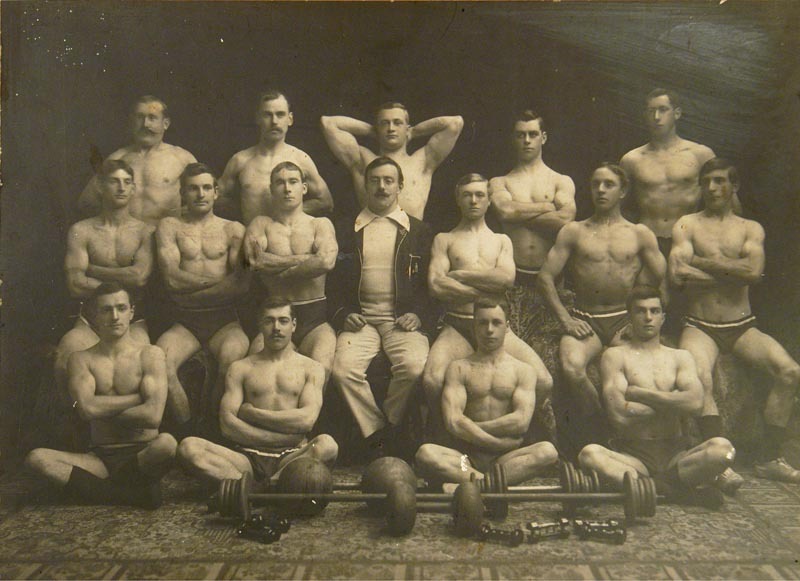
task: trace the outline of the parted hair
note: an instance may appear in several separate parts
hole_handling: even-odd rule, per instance
[[[398,181],[401,187],[404,182],[404,178],[402,170],[399,164],[391,158],[384,156],[379,156],[372,160],[365,169],[364,174],[366,180],[371,172],[378,167],[386,165],[390,165],[396,168],[398,175]]]
[[[626,300],[626,307],[629,312],[632,308],[634,303],[638,301],[654,298],[658,298],[663,308],[664,304],[664,298],[660,290],[656,287],[648,285],[636,285],[630,291]]]
[[[539,127],[542,132],[546,131],[545,130],[545,122],[544,117],[537,112],[531,109],[525,109],[517,114],[514,120],[512,126],[519,122],[539,121]]]
[[[410,124],[410,116],[409,112],[407,108],[403,103],[395,101],[387,101],[378,106],[375,112],[376,119],[381,111],[393,109],[401,109],[405,112],[406,120]]]
[[[721,170],[727,170],[729,180],[732,184],[739,185],[739,180],[738,171],[735,165],[728,159],[719,157],[714,157],[703,164],[698,175],[698,180],[701,181],[704,176],[712,171]]]
[[[500,297],[482,297],[476,300],[473,304],[473,314],[477,314],[477,311],[483,309],[494,309],[492,308],[500,307],[504,313],[507,321],[510,316],[510,303],[502,296]]]
[[[195,162],[187,165],[184,169],[180,176],[180,189],[182,194],[186,184],[186,182],[189,178],[207,173],[211,175],[213,179],[214,186],[217,187],[217,179],[215,173],[207,164],[199,162]]]
[[[595,169],[594,171],[601,169],[607,169],[613,173],[619,178],[621,189],[627,193],[629,186],[629,179],[625,170],[619,165],[615,163],[606,161],[600,163]]]
[[[272,88],[270,88],[260,93],[257,104],[257,110],[260,108],[262,103],[278,99],[282,97],[286,100],[289,112],[291,109],[291,104],[288,98],[284,93],[279,90]]]
[[[84,303],[87,314],[93,319],[97,313],[97,305],[99,297],[123,291],[128,297],[129,305],[134,306],[130,291],[118,282],[113,281],[111,282],[104,282],[94,289],[91,294]]]
[[[296,318],[294,306],[290,300],[284,296],[275,295],[273,296],[269,296],[263,300],[259,307],[258,314],[258,321],[262,320],[266,311],[272,309],[288,306],[290,307],[290,312],[292,319]]]
[[[134,178],[134,173],[130,165],[125,161],[121,159],[106,159],[101,165],[97,173],[98,177],[102,179],[107,177],[118,170],[122,170],[129,174],[131,178]]]
[[[285,161],[276,165],[272,170],[270,176],[270,182],[272,182],[277,174],[282,170],[297,171],[300,175],[302,183],[306,183],[306,177],[304,172],[298,165],[293,162],[289,161]]]
[[[464,175],[458,179],[455,185],[454,192],[454,196],[459,196],[460,188],[471,183],[482,182],[488,182],[488,179],[479,173],[469,173]]]
[[[649,101],[658,97],[663,96],[667,96],[671,105],[673,109],[680,107],[680,101],[679,97],[677,93],[671,90],[663,88],[655,88],[647,94],[644,100],[645,107],[649,102]]]

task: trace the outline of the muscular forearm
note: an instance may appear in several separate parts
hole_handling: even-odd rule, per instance
[[[129,288],[139,288],[145,285],[149,274],[148,269],[138,265],[133,265],[126,267],[105,267],[90,264],[86,271],[87,275],[108,282],[110,281],[117,282]]]
[[[626,401],[610,411],[609,415],[611,416],[612,423],[618,426],[632,426],[649,420],[656,413],[654,409],[644,404],[630,401]]]
[[[694,414],[700,411],[702,404],[702,394],[699,398],[695,392],[674,390],[668,392],[655,389],[648,389],[633,385],[629,385],[626,391],[626,401],[632,405],[632,403],[642,404],[651,408],[678,411],[687,414]]]
[[[374,130],[372,125],[364,121],[345,116],[326,116],[322,118],[323,129],[332,130],[338,130],[346,132],[357,137],[365,137],[374,135]]]
[[[256,408],[250,404],[246,403],[240,407],[238,415],[240,419],[259,428],[284,434],[305,434],[309,432],[316,420],[316,416],[311,409],[305,408],[282,410],[268,410]]]
[[[501,437],[497,437],[480,428],[475,422],[465,416],[461,416],[460,418],[449,423],[449,431],[458,438],[466,442],[491,451],[503,452],[518,446],[521,442],[523,438]]]
[[[731,259],[723,257],[719,257],[712,259],[694,255],[690,263],[691,266],[712,275],[720,280],[724,280],[728,282],[734,281],[738,281],[744,284],[752,284],[759,281],[761,273],[755,271],[750,263],[747,259]]]
[[[297,266],[314,256],[313,254],[280,255],[262,251],[252,257],[250,265],[254,270],[275,274],[279,273],[289,268]]]
[[[208,275],[192,273],[179,268],[168,270],[165,277],[166,285],[170,292],[177,294],[187,294],[202,290],[211,287],[219,281],[216,278]]]
[[[191,293],[187,293],[183,298],[184,302],[189,301],[199,304],[219,303],[230,302],[246,294],[248,287],[247,282],[247,278],[243,273],[236,271],[225,276],[222,280],[211,286],[201,290]]]
[[[444,130],[459,128],[463,125],[463,120],[458,116],[440,116],[423,121],[414,126],[411,131],[413,138],[427,137]]]
[[[529,203],[510,201],[506,201],[496,207],[502,221],[513,222],[525,222],[538,217],[543,214],[555,211],[555,206],[550,202],[541,202]]]
[[[433,281],[430,287],[432,296],[437,299],[446,303],[461,304],[472,302],[479,298],[483,295],[476,289],[461,283],[447,276],[442,276]]]
[[[68,276],[67,284],[70,295],[74,298],[81,298],[81,299],[89,297],[96,288],[102,284],[103,281],[87,276],[82,272],[80,273],[74,273]]]
[[[115,419],[124,425],[130,428],[151,429],[159,428],[164,410],[154,401],[147,401],[139,405],[127,409],[118,415]]]
[[[526,422],[523,414],[515,412],[490,420],[475,422],[478,427],[494,437],[503,438],[521,438],[527,430],[530,419]]]
[[[280,274],[281,278],[298,278],[309,279],[324,275],[331,271],[335,263],[335,257],[331,258],[313,254],[303,262],[286,269]]]
[[[267,447],[271,448],[290,447],[302,441],[303,436],[298,434],[284,434],[256,427],[242,420],[230,413],[226,413],[220,417],[220,425],[222,434],[231,440],[240,444],[259,447]]]
[[[458,270],[452,271],[447,275],[459,282],[474,288],[485,293],[495,294],[503,292],[513,286],[514,278],[514,272],[508,272],[503,269],[495,268],[482,271],[464,270]]]
[[[141,398],[138,394],[132,394],[130,395],[96,395],[77,402],[77,409],[82,418],[86,420],[94,420],[108,418],[116,416],[128,409],[142,403]]]
[[[542,294],[546,303],[564,328],[572,318],[570,314],[564,306],[560,298],[552,275],[548,272],[540,272],[537,279],[537,287]]]
[[[528,226],[537,231],[545,231],[555,236],[562,227],[574,219],[574,213],[569,211],[553,211],[543,213],[531,220]]]

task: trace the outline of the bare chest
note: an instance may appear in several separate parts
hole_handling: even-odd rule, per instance
[[[470,364],[466,384],[469,400],[476,400],[488,398],[503,400],[511,398],[518,382],[515,373],[507,366],[494,366],[482,364]]]
[[[127,395],[139,392],[142,374],[138,353],[124,353],[114,359],[106,358],[99,358],[90,364],[90,370],[95,379],[96,393],[100,395]]]
[[[474,270],[490,269],[496,266],[501,247],[498,237],[494,234],[482,235],[459,233],[453,233],[448,250],[448,257],[453,270],[465,269]]]
[[[244,401],[265,409],[285,409],[289,407],[295,407],[305,385],[305,374],[303,370],[291,365],[280,366],[275,364],[254,366],[246,376],[243,384],[244,390]]]
[[[143,153],[135,152],[126,154],[122,159],[129,163],[134,171],[138,192],[147,196],[153,192],[157,192],[162,189],[167,188],[173,189],[177,187],[180,175],[186,164],[170,150],[164,151]]]
[[[581,232],[581,236],[576,246],[573,258],[576,263],[600,263],[613,262],[619,264],[639,264],[639,246],[637,237],[631,228],[621,226],[608,228],[604,227],[587,227]]]
[[[739,258],[745,241],[745,228],[738,228],[736,224],[727,220],[723,221],[699,220],[693,230],[693,244],[696,255],[703,257],[721,255],[730,258]]]
[[[176,234],[176,240],[182,259],[187,260],[201,259],[218,260],[227,254],[228,246],[228,237],[223,225],[219,224],[198,225],[194,224],[181,224]]]
[[[87,249],[90,264],[113,267],[124,267],[132,264],[135,255],[141,244],[141,233],[139,228],[131,226],[109,227],[98,226],[92,228],[89,232],[87,243]]]
[[[315,237],[313,223],[306,220],[289,225],[276,222],[272,222],[267,229],[268,248],[271,253],[286,256],[291,255],[312,253],[315,249]]]
[[[505,182],[507,190],[511,195],[514,201],[531,203],[552,202],[554,201],[556,189],[556,182],[554,176],[549,173],[541,172],[533,175],[516,175],[512,174],[506,177]]]
[[[674,358],[661,353],[656,354],[632,353],[626,356],[624,369],[628,384],[667,392],[674,389],[677,376],[677,366]]]
[[[635,174],[636,181],[647,188],[676,184],[686,186],[696,186],[700,165],[695,155],[688,151],[679,151],[677,152],[647,152],[642,155],[636,167]]]

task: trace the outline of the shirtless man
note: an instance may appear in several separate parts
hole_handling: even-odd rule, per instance
[[[411,127],[408,110],[403,104],[396,102],[386,102],[378,108],[375,125],[345,116],[321,116],[321,124],[324,137],[335,157],[350,171],[359,208],[367,207],[367,195],[364,177],[365,167],[378,156],[389,157],[399,164],[405,178],[405,184],[399,199],[400,207],[410,216],[422,220],[429,195],[433,173],[451,152],[463,128],[463,119],[459,116],[443,116],[430,119]],[[358,144],[357,138],[376,137],[378,144],[378,153]],[[407,148],[412,139],[429,137],[425,146],[409,155]]]
[[[301,353],[320,363],[325,370],[326,382],[331,372],[336,344],[336,334],[327,322],[327,300],[325,296],[326,274],[334,268],[339,250],[333,226],[329,219],[309,216],[304,210],[302,200],[308,186],[305,175],[301,168],[292,162],[282,162],[273,168],[270,179],[273,202],[269,216],[258,216],[248,226],[245,237],[244,250],[246,261],[258,274],[261,285],[268,296],[283,296],[292,302],[298,324],[291,338]],[[251,344],[250,354],[263,350],[263,335],[259,333]]]
[[[326,183],[319,173],[312,159],[303,151],[285,142],[289,127],[293,125],[293,114],[287,99],[280,91],[270,90],[260,94],[255,119],[260,132],[259,143],[235,154],[227,164],[219,181],[222,205],[229,205],[237,194],[241,204],[241,218],[246,226],[257,216],[268,214],[273,198],[270,186],[271,170],[278,164],[285,161],[292,161],[301,168],[307,177],[308,189],[302,205],[306,213],[317,216],[333,212],[333,202],[331,194]]]
[[[509,295],[512,305],[511,327],[546,360],[554,360],[559,325],[553,318],[536,292],[536,279],[559,230],[576,217],[575,187],[571,178],[556,172],[545,164],[542,157],[543,147],[547,140],[543,117],[527,109],[518,115],[514,125],[513,142],[516,158],[516,167],[507,175],[493,178],[489,184],[489,191],[495,211],[512,243],[516,268],[515,288]],[[531,323],[523,326],[523,317]]]
[[[674,500],[694,501],[718,509],[723,501],[720,492],[709,485],[733,463],[735,452],[730,441],[716,436],[690,448],[689,440],[682,432],[682,418],[699,415],[703,402],[703,391],[692,356],[687,351],[666,347],[660,343],[660,330],[664,321],[663,304],[660,291],[653,287],[640,286],[632,289],[627,303],[632,337],[628,343],[610,348],[603,355],[601,364],[602,392],[614,436],[608,448],[595,444],[588,445],[580,452],[579,459],[582,468],[598,472],[602,480],[621,490],[625,473],[654,477],[659,492]]]
[[[165,351],[169,384],[167,407],[176,425],[173,429],[179,439],[195,430],[191,423],[191,408],[185,391],[177,375],[178,368],[190,357],[204,346],[208,347],[218,363],[218,376],[213,393],[205,395],[202,415],[215,416],[225,374],[230,364],[246,355],[249,341],[240,325],[234,301],[246,293],[249,285],[249,277],[243,266],[241,247],[245,229],[242,224],[216,217],[213,210],[217,195],[217,182],[210,168],[204,164],[196,163],[188,165],[181,176],[181,195],[186,206],[186,213],[180,218],[169,217],[162,220],[156,232],[159,263],[174,306],[175,324],[158,339],[157,344]]]
[[[456,483],[469,481],[472,474],[479,480],[495,464],[504,465],[508,486],[531,479],[538,471],[557,462],[558,454],[551,442],[541,442],[520,448],[530,423],[535,405],[536,370],[530,366],[509,355],[503,346],[508,332],[508,304],[504,299],[479,298],[474,303],[474,332],[477,344],[476,351],[466,358],[453,361],[447,369],[441,403],[446,429],[456,441],[455,445],[446,447],[438,444],[423,444],[416,453],[416,464],[424,478],[436,483]]]
[[[25,461],[27,466],[53,483],[86,501],[113,504],[123,504],[152,509],[161,505],[159,480],[169,468],[178,445],[171,435],[158,432],[167,396],[167,383],[164,352],[158,347],[138,342],[131,336],[130,326],[134,313],[129,294],[117,282],[99,284],[86,302],[86,313],[98,335],[99,342],[87,350],[74,353],[70,358],[68,372],[69,392],[74,401],[73,408],[90,424],[91,446],[89,453],[73,453],[42,448],[31,451]]]
[[[101,209],[99,215],[73,224],[68,232],[65,268],[68,290],[74,299],[87,299],[102,282],[117,282],[132,292],[143,288],[152,270],[152,236],[154,228],[130,215],[130,203],[135,187],[133,170],[124,160],[108,160],[104,161],[96,179],[100,192]],[[66,387],[67,362],[73,352],[85,350],[97,343],[98,337],[82,311],[72,329],[63,336],[57,348],[55,364],[55,377],[57,386]],[[144,320],[140,319],[131,325],[131,336],[134,341],[145,345],[150,343]]]
[[[441,396],[446,370],[453,360],[465,358],[475,351],[477,345],[474,332],[473,303],[478,298],[490,296],[497,300],[514,284],[514,267],[512,243],[506,235],[494,233],[486,224],[485,215],[489,207],[488,180],[479,174],[471,173],[459,179],[455,187],[455,200],[461,215],[461,221],[451,232],[438,234],[434,239],[429,269],[428,284],[431,294],[445,305],[444,326],[431,348],[423,375],[423,383],[429,407],[430,419],[434,425],[441,420]],[[536,352],[509,329],[505,339],[505,348],[510,355],[530,365],[537,371],[536,399],[541,407],[549,396],[552,385],[552,378]]]
[[[178,460],[191,471],[206,480],[241,479],[246,472],[258,482],[276,478],[285,465],[303,456],[315,458],[332,467],[338,455],[338,446],[332,437],[323,433],[309,441],[306,436],[318,418],[323,399],[324,370],[321,365],[295,351],[291,343],[296,321],[289,301],[281,297],[269,297],[262,305],[259,321],[264,346],[262,350],[232,364],[227,374],[225,392],[220,404],[220,425],[223,435],[237,445],[234,450],[196,437],[185,438],[178,449]]]
[[[602,441],[605,421],[597,391],[586,372],[587,366],[605,347],[617,341],[628,320],[625,302],[629,292],[637,284],[662,285],[666,271],[666,261],[660,253],[653,233],[643,225],[632,224],[621,215],[620,204],[628,189],[627,175],[619,166],[605,163],[596,169],[591,176],[591,189],[595,212],[593,216],[585,220],[568,224],[560,231],[539,275],[539,289],[561,325],[564,333],[560,342],[559,357],[564,376],[564,392],[556,394],[556,398],[570,403],[576,414],[571,420],[574,436],[579,440],[575,452],[591,441]],[[559,298],[555,281],[568,268],[576,296],[574,309],[570,312]]]
[[[108,158],[123,160],[133,169],[136,187],[133,192],[130,207],[130,215],[155,227],[160,219],[166,216],[176,216],[180,215],[181,201],[179,190],[179,177],[186,165],[196,161],[193,155],[184,149],[163,142],[164,135],[171,122],[166,103],[157,97],[145,94],[134,103],[130,119],[133,143],[112,153]],[[97,213],[101,205],[100,184],[95,176],[79,196],[78,207],[85,214]]]
[[[721,436],[722,425],[713,395],[713,369],[720,352],[731,352],[746,363],[765,371],[773,378],[764,413],[766,436],[759,463],[755,467],[756,476],[800,484],[800,472],[791,467],[781,456],[781,446],[794,406],[794,399],[800,380],[800,367],[777,341],[757,329],[749,300],[749,285],[760,282],[764,268],[764,231],[758,223],[734,215],[732,199],[739,187],[737,169],[727,160],[715,158],[705,163],[698,174],[705,205],[704,211],[679,218],[672,231],[674,243],[670,258],[670,275],[674,284],[685,289],[688,300],[688,313],[680,339],[680,347],[689,351],[696,360],[704,391],[704,397],[700,427],[703,438]],[[740,476],[728,486],[723,483],[723,491],[735,490],[741,482]]]

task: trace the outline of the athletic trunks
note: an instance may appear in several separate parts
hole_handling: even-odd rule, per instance
[[[307,301],[293,302],[293,307],[297,322],[297,326],[292,338],[293,342],[298,346],[308,334],[319,326],[327,322],[327,301],[326,297]]]
[[[692,327],[700,330],[713,339],[722,352],[730,352],[739,338],[749,329],[756,327],[756,316],[750,315],[735,321],[720,323],[705,321],[696,317],[686,315],[684,318],[684,327]]]
[[[629,322],[628,317],[628,313],[626,309],[610,311],[590,313],[576,308],[571,308],[571,314],[576,318],[582,320],[588,323],[603,345],[608,346],[621,330],[625,328]]]
[[[230,305],[207,308],[186,308],[175,305],[174,310],[175,322],[183,326],[194,335],[201,344],[206,344],[223,327],[234,322],[239,322],[238,314],[235,306]]]
[[[90,448],[90,452],[99,458],[107,468],[111,480],[129,481],[132,475],[141,474],[138,465],[137,455],[151,443],[149,442],[138,442],[134,443],[117,445],[104,445],[94,446]]]
[[[465,444],[462,440],[456,444],[456,450],[462,452],[462,468],[465,472],[467,468],[465,465],[467,461],[475,469],[481,472],[488,472],[496,461],[503,454],[496,454],[492,452],[479,449],[475,446]]]
[[[456,330],[464,339],[468,341],[474,350],[477,350],[477,344],[474,332],[474,317],[472,316],[448,312],[443,317],[442,322]]]
[[[660,237],[656,236],[657,240],[658,247],[660,251],[665,258],[668,259],[671,252],[673,241],[671,237]]]
[[[525,268],[517,267],[516,270],[515,283],[514,281],[515,286],[521,286],[531,288],[535,288],[537,279],[540,269],[538,268]]]
[[[651,477],[661,475],[667,472],[673,460],[679,460],[690,447],[689,437],[679,436],[674,438],[654,439],[638,439],[612,438],[609,442],[609,447],[614,451],[632,456],[643,463]]]
[[[248,448],[237,446],[236,451],[246,456],[251,465],[253,472],[255,481],[260,482],[269,479],[277,472],[280,467],[280,462],[288,455],[300,449],[296,447],[277,452],[271,452],[263,451],[253,448]]]

